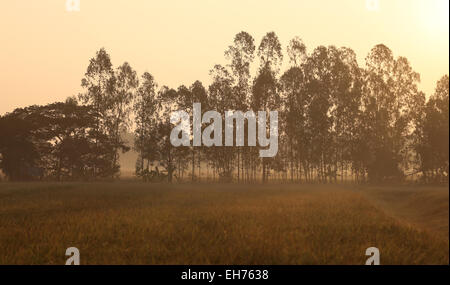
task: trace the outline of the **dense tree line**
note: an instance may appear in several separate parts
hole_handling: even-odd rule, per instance
[[[76,98],[70,98],[66,102],[18,109],[0,118],[0,168],[10,180],[54,179],[59,180],[117,178],[120,167],[118,161],[120,153],[132,147],[137,151],[136,175],[147,181],[177,180],[192,181],[250,182],[275,180],[294,182],[366,182],[401,181],[408,176],[419,178],[426,182],[448,182],[449,164],[449,78],[447,74],[438,81],[435,93],[426,100],[425,94],[418,89],[420,75],[413,70],[405,57],[395,57],[389,48],[381,44],[374,47],[366,58],[364,67],[359,66],[354,51],[346,47],[320,46],[309,52],[300,38],[296,37],[289,42],[286,52],[289,64],[285,71],[281,69],[285,54],[275,32],[268,32],[257,46],[251,34],[239,32],[225,52],[226,65],[215,65],[210,72],[211,84],[205,87],[200,81],[173,89],[166,86],[159,87],[151,74],[146,71],[140,78],[129,64],[125,63],[114,69],[108,54],[103,48],[90,60],[82,85],[85,91]],[[194,102],[202,103],[202,111],[215,110],[222,114],[229,110],[279,111],[279,152],[275,158],[259,158],[257,148],[244,146],[226,147],[173,147],[170,141],[170,112],[181,109],[191,112]],[[122,138],[121,133],[132,128],[135,134],[133,145],[129,147]]]
[[[77,180],[98,177],[109,177],[118,170],[110,164],[113,156],[112,149],[116,142],[106,134],[96,132],[95,118],[97,114],[91,106],[80,106],[73,100],[67,100],[67,102],[50,104],[46,106],[32,106],[14,111],[0,118],[0,151],[1,155],[0,166],[5,175],[12,181],[35,180],[44,178],[58,180]]]

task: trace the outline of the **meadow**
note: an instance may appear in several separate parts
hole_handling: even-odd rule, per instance
[[[64,264],[66,247],[77,247],[81,254],[81,264],[352,264],[363,265],[367,257],[364,251],[369,247],[379,247],[381,264],[449,264],[449,187],[412,186],[378,187],[372,186],[290,185],[192,185],[146,184],[135,182],[97,183],[0,183],[0,264]]]

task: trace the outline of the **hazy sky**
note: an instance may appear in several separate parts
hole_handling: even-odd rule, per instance
[[[421,74],[421,89],[429,95],[434,91],[436,81],[443,75],[449,73],[449,0],[379,0],[379,9],[375,11],[367,8],[366,0],[266,0],[80,0],[80,12],[66,12],[66,0],[0,0],[0,60],[1,66],[0,75],[1,95],[0,114],[31,104],[44,104],[64,99],[81,91],[80,83],[90,59],[100,47],[105,47],[109,53],[115,67],[127,60],[140,74],[146,71],[152,73],[160,86],[167,85],[175,88],[181,84],[190,85],[197,79],[209,84],[209,70],[217,63],[225,64],[224,51],[231,43],[235,34],[243,30],[248,32],[255,38],[257,46],[264,33],[275,30],[285,48],[291,38],[298,36],[302,38],[310,51],[318,45],[348,46],[357,52],[360,65],[364,66],[364,58],[375,44],[383,43],[393,50],[395,56],[406,56],[415,70]]]

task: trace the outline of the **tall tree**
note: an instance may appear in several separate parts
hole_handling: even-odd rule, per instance
[[[248,110],[250,93],[250,66],[254,59],[255,47],[254,40],[252,36],[246,32],[242,31],[235,36],[233,43],[234,44],[229,46],[225,53],[226,57],[232,62],[229,64],[236,83],[233,89],[233,96],[230,96],[228,100],[231,100],[230,109],[239,110]],[[243,157],[245,148],[241,147],[234,147],[237,154],[237,180],[240,181],[241,175],[241,169],[243,172],[244,164],[244,157]]]
[[[363,108],[367,129],[366,145],[370,155],[366,163],[369,179],[376,181],[391,179],[402,179],[404,175],[405,164],[407,153],[407,139],[412,129],[408,128],[412,105],[408,102],[413,102],[418,93],[417,83],[420,79],[419,74],[413,71],[405,57],[399,57],[396,61],[390,49],[383,45],[376,45],[366,59],[366,64]]]
[[[267,115],[272,110],[278,110],[281,104],[281,99],[277,89],[278,82],[277,77],[283,58],[281,45],[277,36],[274,32],[268,32],[263,38],[258,48],[258,55],[260,59],[260,66],[258,74],[253,83],[251,107],[252,106],[254,110],[259,110],[266,111]],[[265,182],[268,180],[268,175],[270,167],[270,163],[274,159],[264,158],[262,160],[262,181]]]
[[[234,103],[228,98],[232,98],[233,92],[234,78],[224,66],[216,65],[210,72],[213,81],[209,87],[209,104],[214,107],[215,110],[222,114],[222,122],[225,121],[224,115],[226,111],[233,109]],[[207,155],[215,171],[217,171],[219,177],[219,181],[224,182],[231,182],[232,180],[233,163],[234,155],[234,148],[226,147],[215,147],[207,149]],[[222,128],[222,138],[224,138],[224,128]]]
[[[420,133],[420,137],[416,149],[420,159],[420,169],[426,182],[444,182],[448,183],[449,179],[449,78],[447,74],[438,81],[434,94],[430,98],[426,105],[423,120],[419,129]]]
[[[86,91],[79,96],[82,103],[89,105],[92,105],[95,113],[95,126],[92,132],[95,138],[97,151],[94,151],[92,159],[94,165],[92,174],[94,178],[98,176],[97,165],[103,159],[95,153],[101,153],[98,142],[100,137],[107,133],[108,129],[112,125],[109,116],[109,112],[111,109],[111,102],[110,98],[114,92],[115,84],[115,77],[110,57],[104,48],[102,48],[97,52],[95,57],[91,59],[84,77],[82,80],[82,86]],[[108,156],[111,162],[112,167],[109,172],[113,175],[119,170],[113,164],[115,157],[114,148],[112,148]]]
[[[119,155],[118,151],[120,149],[124,152],[128,151],[130,147],[124,147],[124,142],[122,138],[122,132],[127,130],[130,124],[129,117],[132,110],[132,102],[135,96],[136,89],[139,83],[136,72],[132,68],[126,61],[125,63],[117,68],[114,78],[114,83],[111,95],[108,97],[110,109],[108,113],[108,123],[109,133],[115,142],[114,147],[114,151],[112,163],[113,168],[117,167]]]
[[[157,96],[156,92],[157,84],[151,74],[146,72],[142,75],[142,79],[135,98],[134,105],[135,120],[136,124],[135,133],[134,149],[138,152],[138,160],[136,163],[136,175],[140,177],[145,177],[145,174],[149,172],[149,167],[151,162],[156,160],[156,151],[154,147],[155,143],[155,136],[153,135],[155,131],[157,118]]]

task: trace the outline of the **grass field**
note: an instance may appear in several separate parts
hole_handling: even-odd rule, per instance
[[[377,187],[293,185],[166,185],[119,182],[115,183],[0,183],[0,264],[65,264],[65,249],[74,245],[81,251],[81,264],[365,264],[365,249],[373,246],[379,248],[381,264],[449,264],[449,187]]]

